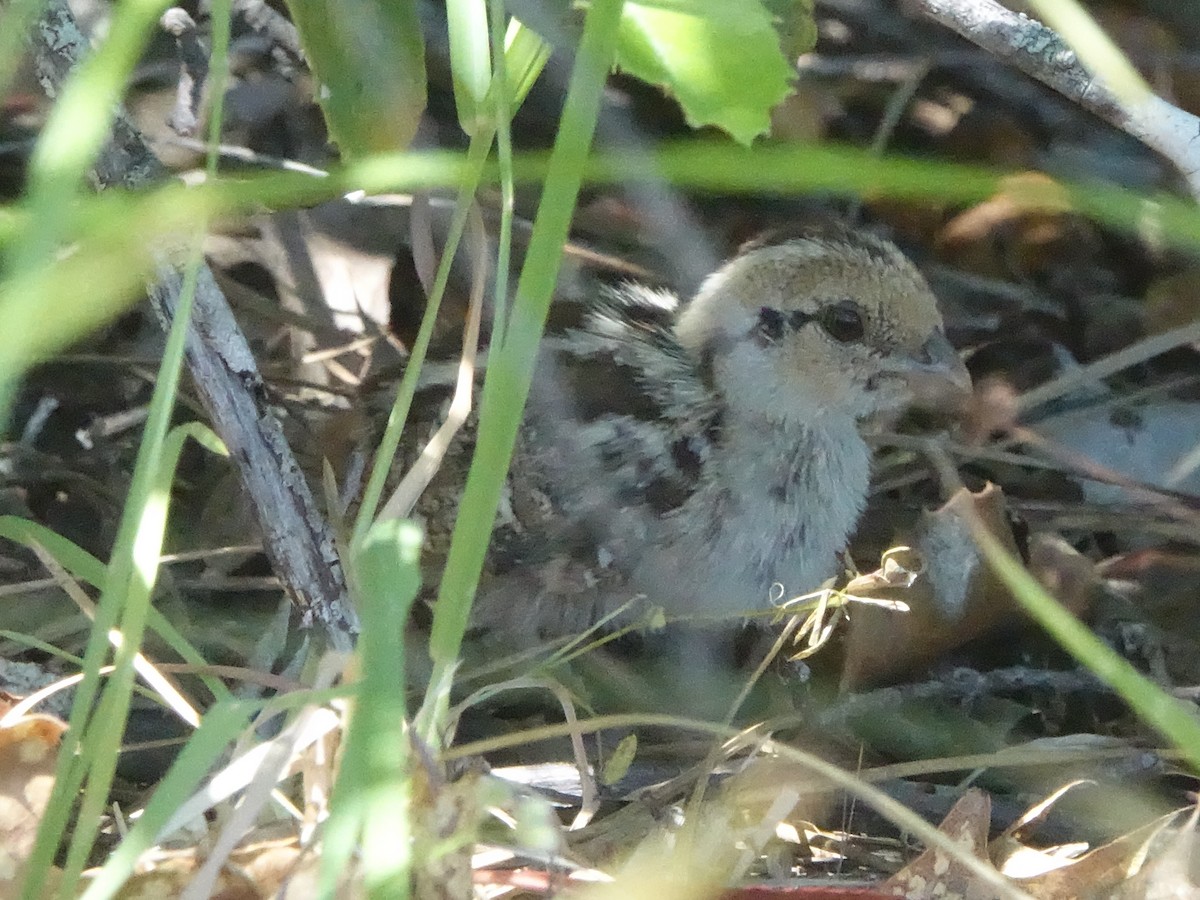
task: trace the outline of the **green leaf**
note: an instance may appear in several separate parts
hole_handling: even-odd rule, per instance
[[[604,765],[601,775],[601,781],[606,786],[611,786],[615,784],[627,775],[636,755],[638,744],[636,733],[630,733],[620,740],[616,748]]]
[[[413,863],[410,832],[412,801],[409,752],[410,741],[405,724],[405,626],[420,585],[419,559],[423,536],[419,526],[409,521],[390,519],[373,524],[351,560],[364,624],[358,646],[361,675],[356,688],[356,705],[343,743],[341,768],[331,803],[332,814],[325,826],[325,845],[321,862],[322,896],[332,896],[332,889],[357,853],[369,897],[408,898]]]
[[[764,4],[775,18],[775,26],[780,36],[781,43],[785,57],[790,60],[813,49],[817,40],[817,30],[814,18],[814,0],[764,0]]]
[[[406,148],[413,138],[426,103],[426,83],[423,38],[414,0],[340,0],[333,2],[290,0],[288,4],[319,85],[317,98],[323,110],[331,137],[337,142],[344,157],[350,159],[372,153]]]
[[[620,28],[617,64],[623,70],[649,83],[659,85],[677,98],[691,127],[716,125],[744,144],[769,129],[771,109],[788,95],[794,70],[783,52],[772,12],[762,0],[742,0],[734,5],[724,0],[692,0],[677,4],[626,3]],[[780,13],[778,19],[787,32],[789,50],[801,41],[810,40],[811,18],[805,8],[808,0],[776,0],[770,5]]]
[[[486,4],[482,0],[447,0],[446,7],[454,95],[460,125],[466,134],[473,136],[479,131],[489,127],[491,118],[485,106],[486,96],[492,78],[492,67]]]

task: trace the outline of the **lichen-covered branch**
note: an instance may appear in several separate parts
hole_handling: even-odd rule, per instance
[[[1172,161],[1186,178],[1194,197],[1200,197],[1200,119],[1152,94],[1132,103],[1122,103],[1100,75],[1088,72],[1080,63],[1076,54],[1055,31],[1022,14],[1012,12],[992,0],[915,0],[915,5],[927,15],[988,52],[1006,61],[1159,152]]]
[[[245,338],[209,268],[201,266],[187,342],[187,361],[198,393],[239,470],[263,536],[265,550],[288,593],[306,620],[321,625],[331,646],[341,651],[351,649],[358,620],[349,602],[345,578],[330,531],[301,473],[276,417],[263,402],[263,382]],[[87,41],[78,28],[65,0],[50,0],[30,39],[40,83],[51,98],[58,95],[61,86],[89,49]],[[167,175],[136,129],[119,110],[111,138],[93,169],[92,180],[98,188],[113,186],[143,187]],[[168,327],[173,320],[183,280],[175,268],[164,262],[160,267],[160,280],[148,291],[157,313]]]

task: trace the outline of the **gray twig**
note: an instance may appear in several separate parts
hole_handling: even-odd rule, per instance
[[[196,23],[186,11],[179,7],[172,7],[163,14],[160,20],[161,27],[175,38],[176,51],[180,62],[180,71],[176,94],[176,103],[168,119],[168,125],[180,136],[189,137],[197,133],[204,89],[209,70],[208,53],[199,39]]]

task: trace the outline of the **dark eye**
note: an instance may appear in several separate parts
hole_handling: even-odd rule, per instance
[[[857,305],[849,301],[843,301],[827,307],[819,312],[819,322],[828,334],[836,340],[843,343],[859,340],[864,336],[865,328],[862,312]]]
[[[785,322],[784,316],[780,311],[766,307],[762,307],[759,312],[758,327],[759,333],[768,340],[774,342],[782,338]]]

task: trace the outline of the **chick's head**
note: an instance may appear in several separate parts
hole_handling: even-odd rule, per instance
[[[945,336],[935,298],[918,270],[891,244],[867,235],[848,234],[835,237],[792,237],[777,243],[754,242],[708,279],[681,314],[676,328],[678,340],[695,356],[714,389],[723,395],[727,404],[768,420],[806,424],[827,417],[850,417],[858,421],[891,417],[915,402],[936,406],[955,401],[969,389],[969,376]]]

